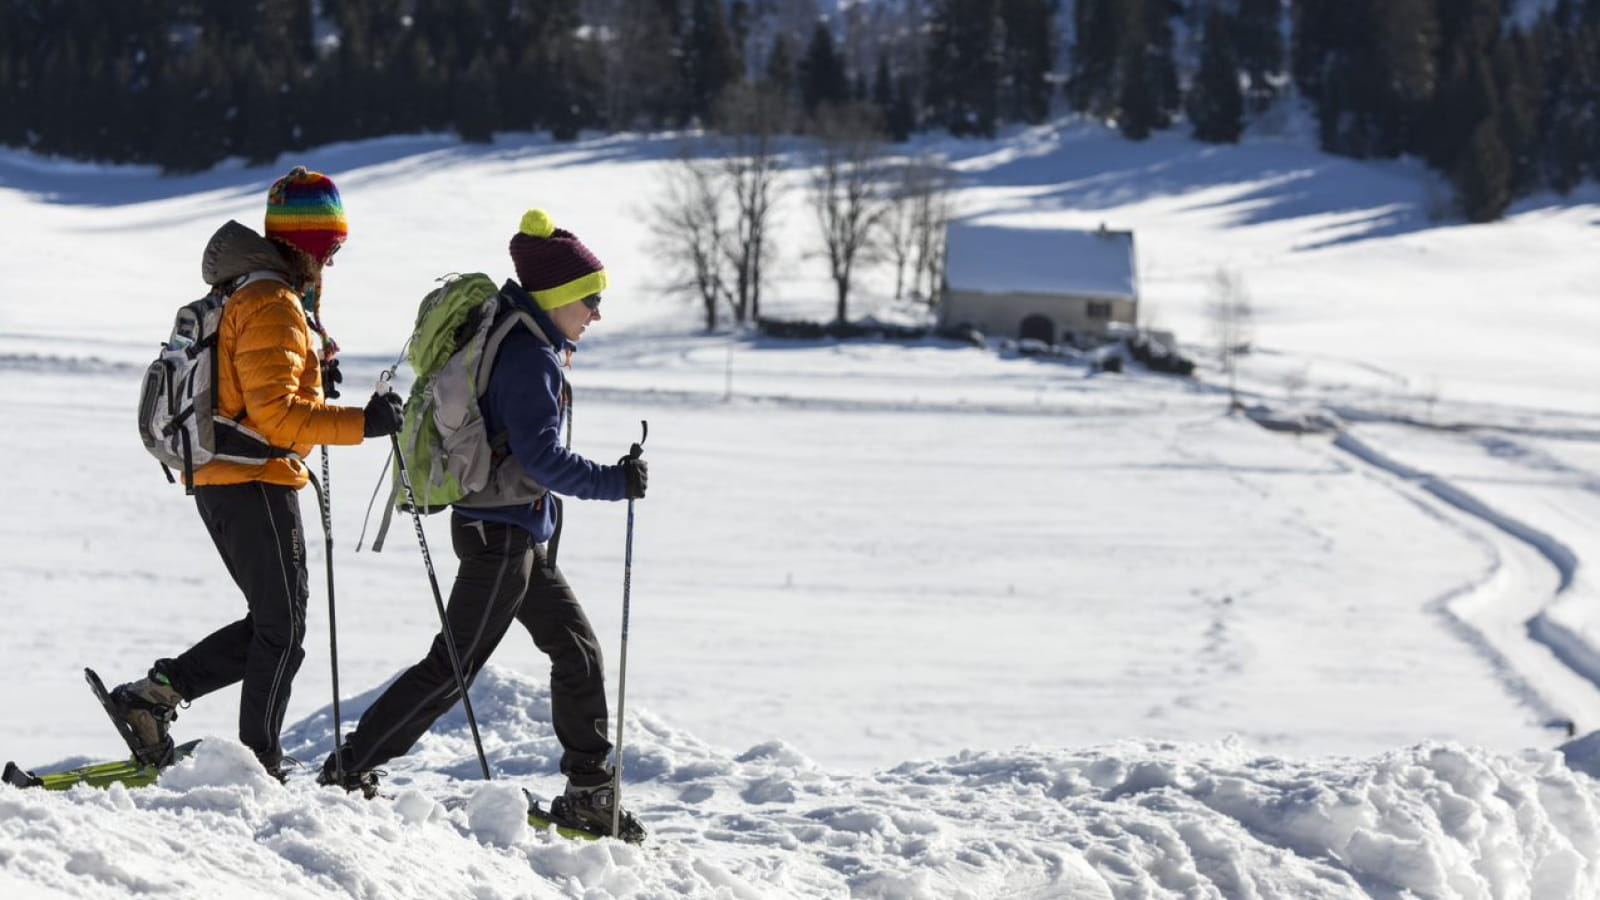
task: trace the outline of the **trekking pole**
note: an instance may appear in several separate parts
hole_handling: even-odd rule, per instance
[[[620,831],[621,795],[623,764],[625,697],[628,640],[630,613],[631,569],[634,526],[634,500],[629,498],[627,508],[627,515],[620,660],[618,694],[617,735],[615,745],[615,761],[613,781],[613,819],[612,836],[617,837]],[[629,458],[636,459],[642,456],[643,446],[648,434],[648,421],[641,420],[642,433],[640,442],[633,444],[630,449]]]
[[[485,781],[493,779],[479,733],[457,649],[450,628],[422,523],[407,465],[398,434],[391,434],[392,445],[406,502],[411,511],[433,597],[441,624],[441,633],[457,684],[462,694],[462,700]],[[377,393],[388,393],[391,389],[389,382],[393,374],[393,370],[384,370],[379,377]]]
[[[328,613],[332,686],[333,741],[334,750],[335,772],[342,784],[343,778],[339,674],[337,648],[333,555],[333,539],[331,529],[331,498],[330,459],[327,445],[322,445],[321,450],[321,484],[313,478],[312,483],[316,488],[325,536],[325,550],[327,575]]]

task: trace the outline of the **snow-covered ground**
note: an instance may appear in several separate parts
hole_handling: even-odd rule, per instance
[[[344,347],[349,403],[395,355],[430,279],[453,270],[510,274],[505,245],[524,207],[543,205],[605,259],[615,285],[575,364],[577,449],[612,460],[650,423],[651,495],[638,506],[629,657],[627,799],[659,838],[645,848],[573,844],[519,827],[520,791],[559,789],[540,655],[513,632],[472,694],[500,783],[483,787],[459,710],[390,771],[395,798],[362,804],[295,779],[284,789],[262,779],[233,740],[237,691],[205,698],[181,714],[177,733],[208,741],[158,789],[40,795],[0,787],[0,887],[9,896],[174,896],[1591,897],[1600,894],[1600,787],[1553,752],[1566,730],[1600,729],[1600,587],[1584,563],[1600,556],[1599,206],[1593,193],[1476,228],[1430,222],[1434,193],[1418,168],[1327,158],[1284,138],[1214,149],[1170,135],[1131,145],[1095,127],[1069,123],[983,143],[935,142],[963,171],[962,211],[1001,224],[1135,229],[1144,307],[1203,363],[1195,382],[940,345],[777,343],[699,336],[693,306],[665,296],[642,214],[675,140],[607,137],[564,146],[512,135],[484,148],[423,136],[324,148],[298,160],[337,178],[353,233],[327,280],[326,322]],[[0,291],[0,371],[15,427],[0,430],[0,452],[13,461],[0,520],[0,656],[20,678],[0,718],[0,755],[43,769],[116,755],[120,744],[80,683],[84,664],[122,681],[243,609],[188,502],[138,446],[130,422],[140,374],[180,302],[199,295],[199,248],[224,218],[258,224],[264,187],[291,163],[175,178],[0,154],[0,214],[12,223]],[[344,717],[423,651],[437,623],[417,548],[402,526],[381,555],[354,552],[382,448],[335,448],[332,461]],[[1252,292],[1257,350],[1242,361],[1243,399],[1280,411],[1324,409],[1347,423],[1341,435],[1286,435],[1232,414],[1206,342],[1206,283],[1217,267],[1236,269]],[[571,504],[561,559],[617,663],[624,512],[621,504]],[[331,746],[323,542],[306,495],[313,590],[308,655],[289,710],[291,752],[315,766]],[[770,311],[824,318],[833,305],[799,193],[788,195]],[[869,271],[858,310],[889,309],[890,272]],[[435,556],[449,576],[444,521],[428,521]]]

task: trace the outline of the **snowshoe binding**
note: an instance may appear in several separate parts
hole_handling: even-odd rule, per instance
[[[614,790],[610,783],[589,787],[569,786],[564,794],[553,799],[547,809],[530,796],[529,823],[537,827],[555,827],[562,836],[589,839],[613,837]],[[632,813],[624,809],[620,816],[620,828],[615,837],[632,844],[642,844],[647,835],[646,830]]]
[[[138,762],[160,768],[171,764],[175,757],[175,745],[169,733],[170,724],[177,719],[177,708],[185,702],[183,697],[160,675],[121,685],[109,692],[93,669],[85,668],[85,678]]]
[[[348,766],[348,759],[345,767],[336,766],[336,756],[330,753],[316,779],[317,785],[337,787],[351,793],[359,792],[364,799],[373,799],[379,795],[379,781],[386,772],[380,769],[358,770]],[[348,758],[348,752],[343,755]]]

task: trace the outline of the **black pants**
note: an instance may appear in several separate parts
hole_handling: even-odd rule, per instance
[[[605,762],[612,746],[606,736],[608,717],[600,646],[580,604],[558,569],[547,566],[544,545],[533,545],[529,533],[520,527],[471,519],[452,512],[452,543],[460,564],[445,613],[469,685],[515,620],[528,630],[536,646],[551,659],[551,705],[554,730],[564,750],[561,767],[566,774]],[[368,770],[407,752],[428,728],[461,698],[442,633],[435,637],[426,657],[400,675],[365,712],[345,743],[345,771]]]
[[[254,482],[246,484],[196,487],[194,494],[198,510],[229,572],[246,597],[246,616],[217,630],[176,658],[159,660],[153,668],[168,677],[181,695],[190,700],[242,681],[239,721],[239,739],[269,765],[283,757],[279,737],[292,683],[302,661],[308,591],[304,537],[296,489],[284,486]]]

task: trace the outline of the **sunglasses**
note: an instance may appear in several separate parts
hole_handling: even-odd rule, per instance
[[[602,298],[599,294],[584,297],[581,302],[592,312],[598,312]]]

